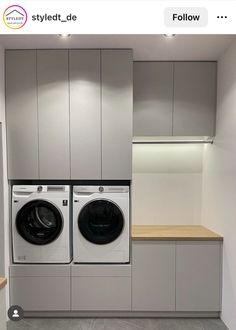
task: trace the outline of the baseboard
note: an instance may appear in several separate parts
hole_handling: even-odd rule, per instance
[[[27,318],[76,318],[74,317],[82,318],[95,318],[93,317],[100,318],[141,318],[220,318],[220,312],[141,312],[113,311],[109,312],[99,311],[86,311],[82,312],[74,311],[57,311],[53,312],[41,311],[41,312],[25,311],[24,317]]]

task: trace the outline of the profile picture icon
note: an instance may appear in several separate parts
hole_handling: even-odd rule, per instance
[[[27,20],[27,13],[25,9],[21,6],[17,5],[12,5],[8,7],[7,7],[4,12],[3,15],[3,20],[5,24],[8,28],[16,30],[21,28],[26,24]]]
[[[17,318],[19,317],[19,313],[17,309],[16,308],[13,312],[13,313],[12,317],[14,318],[18,317]]]
[[[8,311],[8,316],[11,321],[18,321],[23,319],[24,313],[23,309],[21,307],[17,305],[14,305],[10,307]]]

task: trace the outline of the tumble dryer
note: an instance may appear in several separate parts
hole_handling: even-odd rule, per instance
[[[73,191],[73,251],[75,263],[129,263],[130,231],[129,202],[129,186],[74,186]]]
[[[59,185],[16,185],[12,187],[12,231],[13,263],[69,263],[71,260],[70,222],[70,190],[69,186]]]

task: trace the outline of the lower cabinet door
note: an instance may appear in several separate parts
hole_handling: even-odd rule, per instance
[[[22,307],[24,311],[70,311],[70,266],[36,265],[15,265],[10,267],[10,305],[18,305]]]
[[[85,265],[74,265],[72,268],[72,282],[71,286],[72,306],[73,311],[131,311],[131,266],[127,265]]]
[[[175,311],[175,242],[149,242],[141,241],[139,242],[134,242],[132,250],[132,311]]]
[[[221,276],[222,258],[221,253],[222,242],[212,242],[176,242],[176,311],[197,311],[201,312],[208,311],[215,311],[217,312],[221,310]]]
[[[6,318],[6,303],[5,299],[6,300],[5,296],[6,296],[5,290],[4,288],[0,288],[0,328],[1,330],[5,330],[7,329],[6,326],[7,323]]]

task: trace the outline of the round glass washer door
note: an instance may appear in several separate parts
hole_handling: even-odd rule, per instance
[[[106,244],[110,243],[114,241],[119,237],[122,232],[124,225],[124,218],[122,213],[120,209],[117,205],[110,201],[101,199],[102,200],[95,200],[85,205],[80,212],[78,219],[78,226],[81,233],[89,242],[96,244]]]
[[[20,236],[28,242],[32,244],[39,245],[43,245],[48,244],[52,242],[58,238],[62,230],[63,226],[63,219],[61,214],[57,207],[47,201],[43,200],[35,200],[26,204],[21,208],[17,214],[16,219],[16,227],[18,232]]]

